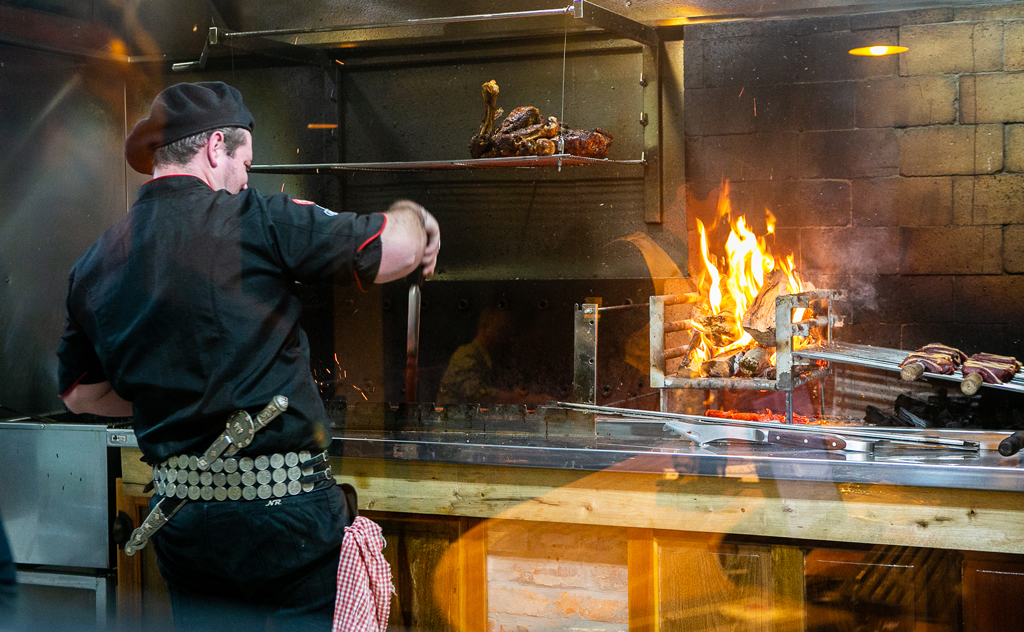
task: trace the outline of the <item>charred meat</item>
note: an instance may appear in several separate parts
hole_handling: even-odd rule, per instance
[[[558,133],[558,122],[554,117],[549,117],[548,121],[541,123],[531,124],[506,133],[499,132],[494,135],[493,140],[496,155],[501,156],[526,155],[553,155],[555,145],[551,143],[551,153],[538,153],[540,145],[538,141],[555,137]],[[504,122],[500,129],[507,129]],[[517,108],[515,112],[524,108]]]
[[[481,158],[515,156],[540,156],[555,155],[562,146],[562,153],[583,157],[606,158],[613,135],[603,130],[576,130],[560,122],[554,116],[543,118],[537,107],[529,106],[517,107],[497,126],[502,110],[497,108],[498,85],[492,80],[482,85],[482,93],[485,106],[485,116],[479,132],[471,139],[470,151],[472,158]]]
[[[530,106],[523,106],[515,109],[508,115],[502,123],[497,133],[502,134],[507,134],[541,122],[541,116],[539,111],[536,107]],[[493,80],[489,83],[494,83]]]
[[[501,116],[502,112],[496,105],[499,88],[495,81],[492,80],[482,85],[482,94],[485,105],[485,114],[481,128],[477,134],[471,139],[470,152],[473,158],[480,158],[492,150],[495,121]]]
[[[613,136],[606,131],[599,129],[589,131],[583,130],[577,130],[570,128],[563,123],[561,127],[561,135],[564,140],[565,152],[577,156],[596,158],[606,158]]]

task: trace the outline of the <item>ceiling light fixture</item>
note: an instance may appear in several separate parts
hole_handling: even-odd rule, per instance
[[[856,48],[849,51],[849,54],[861,56],[871,56],[875,57],[901,53],[907,51],[908,47],[881,45],[875,45],[875,46]]]

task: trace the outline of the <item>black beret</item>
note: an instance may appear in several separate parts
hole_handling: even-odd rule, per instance
[[[226,127],[242,127],[252,132],[254,125],[253,116],[245,106],[238,90],[222,82],[200,82],[196,83],[180,83],[165,89],[154,99],[149,117],[138,122],[126,140],[125,155],[130,166],[139,173],[152,174],[154,169],[153,153],[158,148],[198,133]]]

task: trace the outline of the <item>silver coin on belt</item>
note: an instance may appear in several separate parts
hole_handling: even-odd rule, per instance
[[[316,481],[326,480],[332,477],[329,466],[324,470],[314,472],[315,463],[307,463],[320,456],[304,451],[238,458],[217,458],[207,471],[199,472],[197,465],[198,458],[185,455],[176,456],[153,468],[154,489],[159,495],[194,500],[248,500],[278,498],[313,491]]]

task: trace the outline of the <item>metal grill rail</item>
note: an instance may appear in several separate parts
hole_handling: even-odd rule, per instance
[[[899,365],[909,354],[908,351],[864,345],[837,342],[831,345],[797,349],[792,352],[793,356],[814,360],[819,360],[897,372],[901,371]],[[1017,374],[1010,382],[1003,384],[982,383],[986,387],[1024,393],[1024,376]],[[963,382],[962,374],[945,375],[926,372],[923,377],[939,379],[956,382]]]

